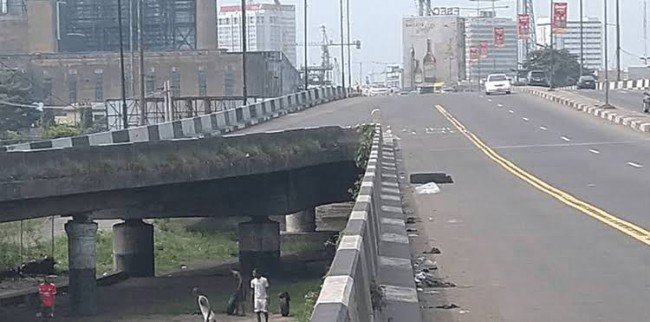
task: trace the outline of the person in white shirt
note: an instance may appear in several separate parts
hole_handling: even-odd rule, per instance
[[[192,291],[192,295],[197,296],[197,300],[204,322],[217,322],[215,314],[212,309],[206,296],[195,286]]]
[[[256,313],[258,322],[262,322],[261,317],[263,314],[266,322],[268,322],[268,291],[269,285],[268,280],[259,273],[257,269],[253,269],[253,275],[255,277],[251,280],[250,285],[254,292],[254,312]]]

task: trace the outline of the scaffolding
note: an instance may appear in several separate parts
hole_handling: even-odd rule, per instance
[[[68,0],[60,5],[61,36],[59,47],[64,52],[115,52],[119,50],[119,34],[118,9],[116,1],[95,0]],[[155,51],[192,50],[196,48],[196,0],[143,0],[143,39],[145,49]],[[135,25],[136,11],[131,12],[128,4],[122,4],[123,28],[122,32],[127,38],[130,32],[135,40],[138,36],[136,29],[130,30],[130,25]],[[134,23],[130,24],[128,19],[133,19]]]

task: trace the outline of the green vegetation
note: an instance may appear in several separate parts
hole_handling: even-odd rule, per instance
[[[375,124],[363,124],[357,129],[360,134],[360,143],[355,160],[357,167],[364,170],[366,169],[372,147],[373,138],[375,133]],[[349,193],[352,195],[353,199],[356,199],[364,175],[363,171],[358,177],[353,187],[349,188]]]
[[[269,309],[272,314],[280,314],[278,299],[278,294],[285,291],[291,295],[290,310],[291,316],[301,322],[308,322],[310,318],[323,281],[319,278],[310,278],[308,279],[301,279],[294,282],[283,280],[270,280],[270,288],[269,293],[271,300]],[[195,313],[197,309],[195,301],[177,301],[177,302],[166,304],[155,309],[159,314],[168,315],[182,315]],[[207,292],[207,296],[215,312],[219,313],[223,313],[230,294],[230,289],[216,292]],[[251,314],[251,306],[249,301],[246,306],[247,314]],[[249,297],[248,301],[252,300]]]
[[[33,101],[31,98],[31,85],[27,76],[22,72],[16,70],[4,69],[0,69],[0,131],[17,131],[21,129],[32,127],[38,123],[41,112],[34,107],[29,106]]]
[[[523,69],[527,71],[539,70],[544,71],[550,74],[552,67],[553,71],[553,86],[567,86],[574,85],[580,76],[580,65],[577,55],[571,53],[564,49],[558,50],[547,48],[543,49],[534,51],[529,53],[527,59],[523,65]],[[590,74],[594,71],[584,68],[583,74]],[[553,56],[553,64],[551,64],[551,53]]]
[[[77,136],[81,134],[81,130],[77,127],[68,125],[53,125],[45,128],[43,134],[43,138],[48,139],[53,139],[65,137],[70,137]]]

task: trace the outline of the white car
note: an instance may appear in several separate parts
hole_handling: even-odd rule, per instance
[[[494,93],[501,93],[510,94],[512,89],[510,81],[505,74],[492,74],[488,76],[486,81],[484,85],[486,96]]]

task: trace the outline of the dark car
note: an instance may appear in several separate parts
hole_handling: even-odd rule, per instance
[[[581,76],[578,81],[577,84],[577,88],[580,89],[596,89],[596,81],[594,77],[592,76],[586,75],[588,76]]]
[[[549,82],[546,73],[542,71],[530,71],[528,75],[527,82],[528,86],[544,86],[548,87],[549,86]]]

